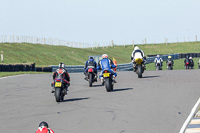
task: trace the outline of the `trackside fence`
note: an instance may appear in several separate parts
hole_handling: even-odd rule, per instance
[[[129,71],[133,70],[133,66],[131,61],[130,63],[122,64],[118,64],[117,67],[117,71]],[[83,65],[81,66],[67,66],[65,67],[69,73],[73,73],[84,72],[84,67]],[[151,63],[153,63],[156,56],[157,55],[152,55],[152,56],[147,58],[146,60],[147,60],[146,64]],[[174,60],[179,59],[179,54],[170,54]],[[58,69],[58,68],[57,64],[55,67],[55,65],[51,65],[52,69],[52,71],[56,71],[54,70]],[[164,59],[162,60],[167,60],[168,56],[169,55],[162,55],[160,56]]]
[[[35,67],[35,63],[31,64],[10,64],[4,65],[6,64],[0,64],[0,72],[6,72],[23,71],[28,71],[45,72],[55,72],[58,67],[58,65],[51,65],[48,67]],[[173,60],[179,59],[182,58],[186,58],[186,56],[193,57],[193,58],[198,57],[200,57],[200,53],[187,53],[183,54],[177,54],[161,55],[159,56],[165,61],[166,61],[169,55],[171,56]],[[84,65],[77,65],[73,66],[68,66],[64,67],[68,70],[69,73],[75,73],[84,72]],[[129,71],[133,70],[132,62],[124,64],[118,64],[117,67],[117,71]],[[156,55],[147,55],[151,57],[146,58],[146,64],[151,63],[153,63],[155,58],[156,58]]]

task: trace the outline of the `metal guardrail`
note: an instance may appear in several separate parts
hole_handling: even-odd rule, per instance
[[[67,66],[65,67],[69,73],[73,73],[84,72],[84,66],[82,65],[79,65],[75,66]],[[118,64],[117,67],[117,71],[129,71],[133,70],[133,66],[131,61],[130,63],[122,64]],[[179,54],[170,54],[168,55],[162,55],[160,56],[164,61],[167,60],[167,59],[169,55],[173,57],[171,58],[175,60],[178,59],[179,59]],[[153,63],[155,58],[157,57],[155,56],[153,57],[149,57],[145,60],[147,60],[147,64],[149,63]],[[52,70],[53,72],[57,70],[55,69],[58,69],[58,66],[52,65],[51,64]]]
[[[173,60],[179,59],[179,57],[180,59],[179,54],[171,54],[167,55],[160,55],[160,57],[164,60],[162,61],[166,61],[167,60],[169,55],[171,56]],[[153,63],[155,58],[157,57],[155,56],[151,56],[153,57],[149,57],[145,60],[147,60],[147,65],[149,63]]]

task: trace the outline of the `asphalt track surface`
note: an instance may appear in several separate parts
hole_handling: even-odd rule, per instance
[[[200,81],[200,70],[175,70],[169,71],[145,71],[142,79],[139,79],[135,73],[131,71],[123,72],[118,72],[117,82],[114,86],[114,92],[106,92],[105,86],[101,86],[100,82],[95,83],[93,87],[89,87],[88,82],[85,81],[82,73],[71,73],[71,85],[68,94],[65,98],[64,102],[60,103],[56,103],[54,95],[50,93],[51,89],[50,84],[52,82],[52,78],[51,74],[41,74],[25,75],[1,79],[0,80],[0,133],[32,133],[36,131],[38,124],[42,121],[46,121],[53,130],[57,133],[178,133],[200,95],[200,91],[199,87]]]

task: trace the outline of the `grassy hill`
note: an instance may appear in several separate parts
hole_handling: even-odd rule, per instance
[[[24,63],[35,62],[36,66],[40,66],[57,65],[61,62],[63,62],[67,65],[84,65],[84,63],[90,55],[101,55],[105,53],[107,53],[108,54],[110,58],[115,57],[118,63],[118,64],[131,62],[130,61],[130,57],[133,50],[133,46],[131,45],[125,46],[116,46],[107,48],[92,48],[94,49],[88,48],[83,49],[77,48],[72,48],[64,46],[59,46],[43,45],[37,44],[17,43],[1,43],[0,46],[0,53],[3,52],[4,56],[4,62],[5,64],[16,63]],[[165,44],[153,44],[139,45],[139,46],[145,53],[145,55],[156,54],[161,54],[184,53],[200,53],[200,42],[188,42],[184,43],[171,43],[167,45]],[[178,66],[179,63],[182,68],[183,66],[183,61],[180,60],[180,64],[178,60],[174,63]],[[148,70],[150,70],[154,69],[154,68],[153,64],[150,64]],[[197,59],[194,61],[197,62]]]

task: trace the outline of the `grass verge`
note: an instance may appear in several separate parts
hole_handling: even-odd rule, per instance
[[[0,77],[12,76],[16,75],[29,74],[44,74],[48,72],[33,72],[29,71],[31,72],[0,72]]]

